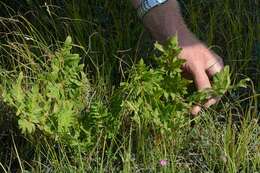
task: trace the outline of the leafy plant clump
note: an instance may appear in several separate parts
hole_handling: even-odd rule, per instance
[[[234,85],[231,84],[229,67],[227,66],[219,73],[214,76],[212,88],[204,91],[196,92],[191,93],[188,89],[192,82],[182,77],[182,72],[181,68],[185,60],[178,59],[178,55],[181,50],[178,45],[177,38],[171,38],[165,45],[155,44],[155,49],[160,51],[160,55],[152,57],[156,62],[157,67],[153,68],[146,65],[142,59],[141,59],[139,63],[130,70],[128,81],[121,83],[120,96],[123,97],[121,106],[124,113],[129,116],[136,126],[135,127],[141,131],[145,131],[146,128],[149,133],[152,129],[162,134],[168,134],[168,137],[172,136],[170,133],[179,128],[189,124],[189,112],[193,104],[199,104],[203,105],[203,102],[212,97],[221,97],[228,91],[230,91],[239,87],[246,87],[246,83],[248,79],[241,80],[238,84]]]
[[[189,124],[189,113],[190,109],[194,103],[201,103],[211,96],[221,96],[227,91],[239,87],[245,87],[246,80],[241,81],[238,85],[231,85],[229,69],[228,67],[214,77],[214,83],[213,88],[203,92],[190,93],[188,88],[192,82],[183,78],[181,67],[184,61],[177,57],[181,50],[178,46],[177,38],[170,39],[167,44],[163,45],[155,44],[155,48],[160,51],[160,55],[151,57],[156,60],[157,67],[153,68],[145,64],[143,59],[129,71],[128,80],[121,83],[120,87],[114,92],[110,103],[105,103],[99,98],[92,98],[92,103],[90,100],[90,84],[83,69],[83,64],[80,64],[80,58],[78,54],[71,53],[72,46],[72,42],[69,36],[61,49],[54,53],[49,64],[47,64],[43,72],[38,74],[32,79],[26,78],[21,71],[18,78],[8,82],[2,88],[3,92],[2,97],[7,104],[15,108],[19,126],[23,134],[32,134],[38,131],[56,140],[60,140],[70,146],[89,145],[94,144],[97,138],[102,134],[107,134],[109,138],[118,136],[120,128],[129,131],[129,123],[133,129],[141,135],[137,141],[153,134],[167,135],[173,131]],[[89,111],[84,111],[85,107]]]
[[[29,83],[27,78],[24,76],[23,72],[20,72],[19,77],[14,81],[9,81],[5,87],[2,86],[3,92],[2,96],[5,102],[16,109],[16,114],[18,117],[18,124],[23,134],[32,134],[36,131],[39,130],[48,136],[51,136],[57,139],[65,139],[72,143],[73,139],[77,139],[79,135],[80,124],[78,120],[82,111],[85,107],[88,99],[87,97],[90,90],[89,82],[83,70],[83,64],[80,64],[80,58],[78,54],[71,54],[72,44],[71,37],[67,37],[66,41],[61,49],[55,52],[46,68],[42,73],[38,73],[36,77]]]

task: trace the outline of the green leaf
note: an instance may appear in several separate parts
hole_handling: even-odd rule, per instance
[[[248,87],[248,82],[252,80],[250,78],[246,78],[241,80],[240,80],[238,84],[236,85],[237,87],[246,88]]]
[[[215,75],[214,74],[213,81],[213,87],[212,85],[213,90],[217,92],[218,95],[223,95],[229,88],[231,84],[230,75],[230,70],[229,66],[225,66],[224,69]]]
[[[23,74],[24,73],[20,72],[16,83],[12,85],[11,94],[13,97],[16,103],[17,101],[20,104],[24,103],[24,99],[25,95],[21,85],[23,78]]]
[[[73,110],[73,103],[72,103],[68,101],[66,103],[65,101],[63,107],[57,115],[58,121],[58,132],[65,132],[70,130],[68,129],[72,126],[73,126],[75,119],[75,114]]]
[[[164,45],[162,45],[157,42],[154,44],[155,49],[159,50],[161,52],[165,52],[165,50],[163,46]]]
[[[72,40],[71,36],[67,36],[67,37],[64,43],[64,48],[67,50],[71,50],[72,46]]]
[[[26,133],[32,134],[35,130],[35,125],[27,120],[25,119],[19,119],[18,121],[19,127],[22,131],[23,134],[27,134]]]

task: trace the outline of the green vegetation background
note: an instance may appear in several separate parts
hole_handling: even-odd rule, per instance
[[[1,0],[0,5],[1,9],[0,16],[0,60],[2,97],[0,123],[0,165],[3,172],[235,172],[260,172],[260,138],[258,93],[260,92],[260,3],[256,0],[220,0],[216,1],[202,0],[181,0],[182,11],[188,26],[195,34],[222,57],[231,70],[232,83],[249,76],[252,80],[248,88],[226,94],[222,101],[212,109],[203,111],[200,116],[193,121],[183,115],[188,111],[182,101],[176,109],[176,118],[170,131],[163,132],[156,128],[166,125],[153,119],[159,111],[154,110],[150,111],[148,105],[160,106],[160,110],[166,110],[164,114],[159,113],[158,117],[167,119],[167,108],[162,108],[167,102],[167,95],[162,101],[158,94],[162,86],[158,86],[166,71],[150,71],[151,67],[157,67],[151,58],[155,53],[152,40],[137,17],[129,1],[103,0],[81,0],[39,1],[29,0],[9,1]],[[139,88],[138,77],[143,77],[145,82],[152,86],[150,91],[143,97],[124,93],[134,93]],[[41,114],[46,110],[51,110],[50,115],[28,120],[27,115]],[[82,125],[69,116],[62,121],[58,118],[76,114],[83,117]],[[74,45],[70,45],[69,40],[63,45],[68,35],[72,37]],[[48,122],[48,118],[55,120],[53,125],[41,123]],[[149,115],[146,119],[139,120],[140,115]],[[161,165],[159,161],[166,161],[166,166]],[[119,104],[118,100],[123,100],[125,104]],[[39,93],[43,93],[40,97],[34,98]],[[141,98],[142,102],[138,102],[135,98]],[[29,121],[18,121],[25,118]],[[144,64],[139,61],[143,57]],[[34,122],[37,126],[33,126],[30,122]],[[57,68],[60,74],[55,74]]]

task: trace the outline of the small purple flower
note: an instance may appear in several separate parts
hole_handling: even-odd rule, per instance
[[[162,166],[166,166],[168,163],[168,161],[166,160],[160,160],[160,165]]]

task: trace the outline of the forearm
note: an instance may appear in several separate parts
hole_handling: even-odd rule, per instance
[[[175,0],[168,0],[167,2],[159,6],[154,8],[147,13],[143,18],[143,22],[145,26],[150,32],[154,38],[155,39],[160,42],[164,42],[165,41],[170,37],[177,34],[179,41],[180,46],[183,47],[198,42],[198,41],[189,30],[186,25],[181,15],[180,9],[177,1]],[[141,0],[132,0],[133,5],[136,9],[140,4]]]

